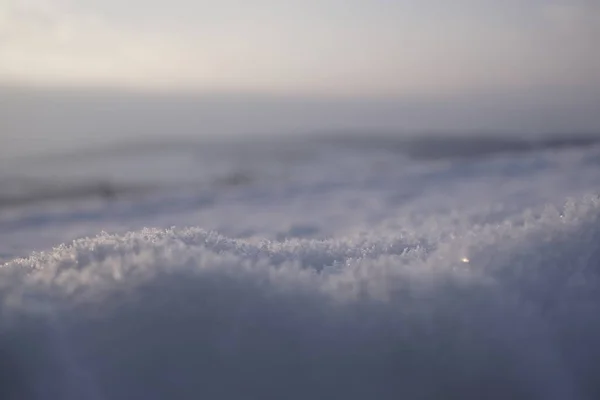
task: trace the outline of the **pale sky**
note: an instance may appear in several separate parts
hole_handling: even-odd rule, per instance
[[[140,90],[351,96],[445,97],[464,94],[519,93],[543,89],[570,92],[600,90],[600,1],[591,0],[276,0],[0,0],[0,86],[107,87]]]

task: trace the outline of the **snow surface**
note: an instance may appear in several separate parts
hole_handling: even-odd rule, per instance
[[[194,171],[182,173],[166,155],[161,161],[173,170],[169,184],[180,175],[178,189],[162,186],[148,194],[120,195],[110,200],[82,196],[7,207],[0,211],[0,252],[5,261],[0,268],[0,399],[282,399],[332,398],[429,399],[591,399],[600,397],[597,374],[600,369],[600,215],[598,147],[538,149],[525,154],[499,154],[476,158],[415,160],[386,149],[367,150],[319,144],[316,148],[294,144],[266,152],[261,148],[241,153],[232,144],[227,158],[209,148]],[[153,157],[152,165],[160,170],[161,159]]]

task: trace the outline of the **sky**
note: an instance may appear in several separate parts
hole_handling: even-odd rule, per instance
[[[313,96],[435,98],[468,94],[505,93],[525,93],[532,90],[593,91],[600,89],[600,52],[596,50],[600,35],[600,3],[595,0],[454,0],[310,0],[296,1],[274,0],[170,0],[0,0],[0,84],[41,87],[108,87],[144,91],[171,91],[255,93]]]
[[[0,0],[0,158],[23,152],[37,153],[101,141],[163,136],[234,135],[348,131],[544,134],[600,133],[600,1],[594,0],[226,0]]]

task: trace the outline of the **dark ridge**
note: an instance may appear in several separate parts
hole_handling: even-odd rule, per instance
[[[396,152],[418,160],[464,158],[476,158],[499,154],[522,154],[545,150],[559,150],[573,148],[582,148],[594,146],[600,144],[600,135],[572,136],[550,136],[534,138],[503,137],[482,135],[476,136],[443,136],[439,135],[407,136],[356,134],[344,135],[330,136],[335,142],[345,144],[355,148],[381,150]]]
[[[207,154],[226,161],[243,162],[245,157],[250,161],[260,158],[287,163],[294,161],[306,162],[324,146],[352,148],[361,151],[384,151],[407,156],[415,160],[468,159],[504,154],[527,154],[538,151],[583,148],[600,145],[600,135],[547,136],[522,138],[510,136],[483,134],[469,136],[435,135],[405,135],[378,133],[341,133],[335,134],[308,135],[303,138],[297,136],[270,140],[264,137],[252,140],[225,142],[180,141],[139,143],[78,152],[76,160],[92,157],[122,156],[127,157],[137,154],[168,152],[194,154],[200,158]],[[158,188],[144,185],[118,184],[114,182],[100,180],[75,182],[37,180],[24,177],[4,177],[0,190],[0,208],[15,207],[51,201],[59,201],[79,199],[101,199],[109,201],[131,195],[146,194]],[[241,170],[227,175],[214,178],[211,183],[217,187],[232,187],[246,185],[258,178]],[[63,161],[68,158],[60,156],[55,159]],[[51,162],[51,156],[43,161]]]
[[[213,181],[214,186],[224,187],[232,186],[241,186],[246,185],[252,183],[253,179],[249,174],[242,172],[235,172],[218,178]]]
[[[60,184],[52,186],[46,185],[28,191],[24,193],[4,195],[0,195],[0,208],[23,206],[49,201],[57,201],[79,199],[101,199],[109,201],[128,195],[147,193],[153,189],[149,187],[117,185],[109,182],[94,182],[90,183],[84,183]]]
[[[284,159],[288,161],[291,154],[296,158],[305,159],[318,150],[318,146],[324,143],[336,146],[340,145],[361,150],[384,150],[402,154],[415,159],[475,158],[497,154],[516,153],[526,153],[543,150],[555,150],[593,146],[600,143],[600,133],[548,134],[538,136],[507,134],[495,132],[457,134],[453,133],[400,133],[396,131],[312,131],[305,134],[257,135],[224,139],[183,137],[167,139],[163,138],[147,138],[143,140],[116,142],[112,144],[79,149],[75,151],[46,154],[12,159],[32,164],[72,163],[93,159],[104,159],[108,157],[130,157],[142,155],[173,154],[183,157],[202,158],[209,154],[213,155],[220,154],[224,157],[243,154],[261,157],[268,153],[269,158],[284,154]],[[232,149],[239,150],[232,154]]]

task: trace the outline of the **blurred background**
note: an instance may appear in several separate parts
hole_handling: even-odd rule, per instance
[[[123,231],[145,226],[198,225],[238,237],[323,237],[354,228],[368,229],[413,201],[445,204],[441,182],[489,182],[489,157],[506,157],[499,188],[515,182],[505,177],[543,170],[573,190],[593,187],[581,168],[594,168],[600,129],[600,3],[592,0],[493,1],[489,0],[319,1],[228,1],[4,0],[0,5],[0,234],[3,238],[0,259],[7,259],[102,230]],[[540,180],[540,187],[523,197],[532,202],[564,197],[566,186]],[[576,151],[583,165],[572,161],[568,169],[556,154]]]

